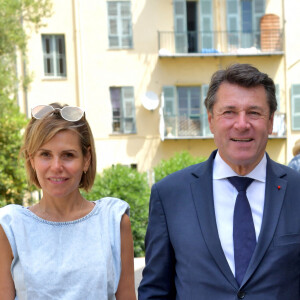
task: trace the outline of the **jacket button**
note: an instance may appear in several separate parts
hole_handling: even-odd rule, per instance
[[[238,299],[244,299],[245,297],[245,292],[241,291],[238,291],[237,295]]]

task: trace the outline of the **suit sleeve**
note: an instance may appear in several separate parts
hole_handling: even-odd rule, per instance
[[[162,202],[159,196],[159,193],[156,185],[153,185],[151,192],[149,211],[149,221],[145,240],[146,254],[145,261],[146,259],[146,265],[143,271],[143,278],[138,290],[138,299],[140,300],[161,299],[159,300],[175,299],[175,291],[174,276],[175,272],[174,267],[174,254],[172,246],[170,242],[166,218]]]

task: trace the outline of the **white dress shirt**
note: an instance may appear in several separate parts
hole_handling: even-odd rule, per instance
[[[229,165],[227,165],[217,152],[214,162],[213,169],[213,191],[216,220],[220,241],[225,255],[229,265],[234,275],[235,275],[234,249],[233,242],[233,218],[235,201],[238,193],[235,187],[228,181],[227,177],[234,176],[240,176],[235,172],[233,171]],[[254,179],[246,191],[249,202],[252,212],[256,235],[256,239],[257,241],[260,232],[264,207],[265,190],[266,170],[267,161],[265,154],[259,164],[248,174],[246,176]]]

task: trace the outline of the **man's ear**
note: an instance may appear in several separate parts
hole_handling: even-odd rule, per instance
[[[213,116],[212,111],[211,113],[208,109],[207,112],[209,126],[211,133],[214,133],[213,118]]]
[[[268,134],[272,134],[273,130],[274,115],[276,113],[273,113],[270,117],[268,123],[269,121],[268,126]]]

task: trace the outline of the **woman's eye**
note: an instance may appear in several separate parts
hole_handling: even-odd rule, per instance
[[[72,153],[66,153],[62,156],[66,158],[73,158],[74,156],[74,154]]]
[[[51,155],[47,152],[42,152],[41,151],[40,156],[44,157],[48,157]]]

